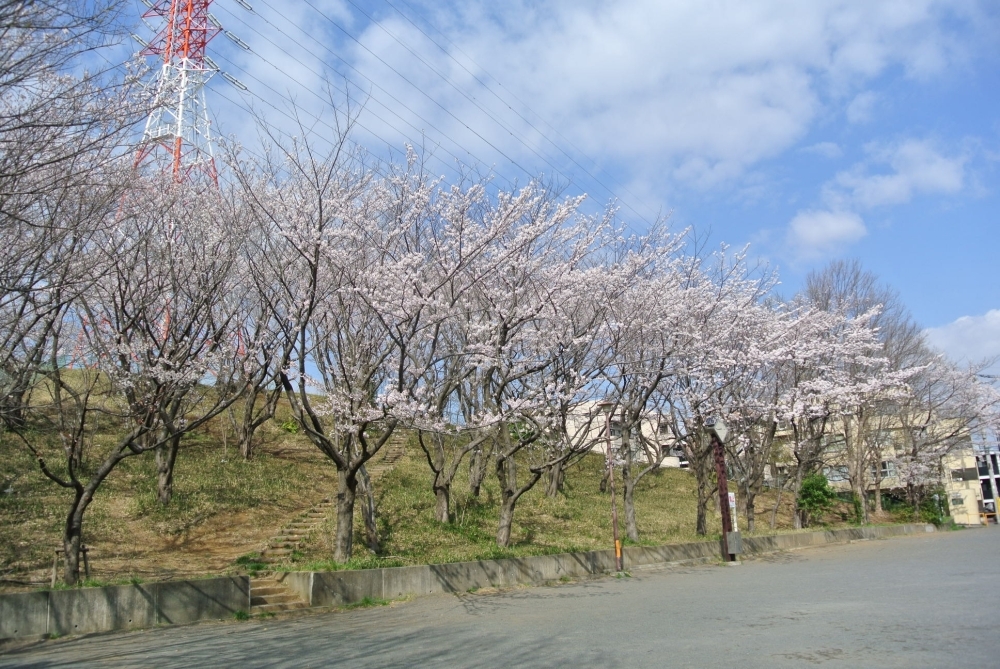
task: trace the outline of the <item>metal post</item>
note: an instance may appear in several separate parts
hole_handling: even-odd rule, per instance
[[[611,412],[610,408],[606,413],[607,462],[609,470],[609,484],[611,499],[612,523],[615,554],[615,559],[616,571],[620,572],[623,571],[623,567],[621,545],[619,538],[617,509],[614,479],[614,463],[612,455],[611,424]]]
[[[723,557],[724,561],[731,561],[732,557],[729,551],[728,542],[728,533],[732,531],[731,519],[728,496],[728,485],[726,473],[724,450],[722,442],[713,432],[711,438],[713,442],[718,484],[718,491],[723,528],[722,537]]]

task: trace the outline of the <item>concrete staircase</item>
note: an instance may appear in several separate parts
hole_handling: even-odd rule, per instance
[[[273,613],[298,609],[306,608],[310,605],[273,577],[251,579],[250,588],[250,614]]]
[[[298,516],[282,528],[276,536],[270,538],[265,549],[261,551],[259,562],[267,564],[276,564],[288,560],[295,550],[300,549],[311,533],[319,528],[326,519],[328,511],[336,508],[330,498],[324,498],[321,502]],[[379,458],[369,463],[368,472],[372,481],[376,482],[385,472],[390,471],[405,454],[406,435],[397,433],[393,435],[383,448]]]

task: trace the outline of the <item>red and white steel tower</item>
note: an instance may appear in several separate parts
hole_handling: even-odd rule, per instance
[[[160,18],[165,24],[143,50],[141,55],[162,57],[161,67],[153,83],[156,91],[154,106],[148,118],[136,158],[136,166],[148,160],[158,162],[178,180],[197,178],[199,174],[206,176],[213,182],[217,181],[209,119],[205,96],[205,85],[217,70],[205,53],[207,43],[222,29],[209,13],[210,0],[154,0],[142,19]]]

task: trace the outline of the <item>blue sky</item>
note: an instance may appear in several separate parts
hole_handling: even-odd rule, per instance
[[[809,0],[622,0],[479,1],[365,0],[246,0],[251,12],[235,0],[215,0],[211,12],[251,49],[247,52],[221,34],[208,47],[215,61],[250,90],[245,94],[218,76],[210,84],[209,99],[218,131],[254,143],[253,121],[245,109],[251,104],[274,124],[288,129],[290,99],[318,135],[331,133],[320,90],[330,81],[336,101],[343,102],[345,79],[356,102],[363,104],[355,139],[380,156],[411,143],[426,146],[430,169],[453,180],[463,165],[495,170],[500,187],[541,174],[567,185],[567,193],[588,193],[595,208],[617,198],[621,218],[637,231],[664,211],[676,229],[691,227],[715,244],[751,245],[751,254],[778,269],[785,295],[800,289],[806,273],[834,258],[855,258],[896,288],[935,343],[957,358],[1000,354],[1000,291],[992,251],[1000,240],[1000,4],[987,0]]]

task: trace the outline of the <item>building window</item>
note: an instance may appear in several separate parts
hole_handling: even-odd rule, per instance
[[[823,445],[829,452],[842,452],[846,447],[846,441],[842,436],[834,435],[824,435],[822,439],[823,441]]]
[[[989,465],[986,456],[981,455],[976,457],[978,472],[979,476],[988,476],[990,472],[989,471]]]
[[[963,481],[964,479],[963,474],[963,470],[959,469],[954,469],[956,470],[951,470],[951,477],[953,481]]]
[[[870,475],[872,479],[877,479],[882,480],[888,478],[892,478],[897,476],[896,463],[889,461],[882,461],[877,473],[874,463],[870,467]]]
[[[829,482],[840,482],[848,480],[848,468],[845,466],[824,467],[823,473]]]
[[[951,506],[964,506],[964,499],[961,495],[956,495],[951,498]]]

